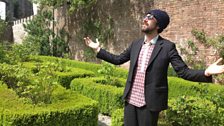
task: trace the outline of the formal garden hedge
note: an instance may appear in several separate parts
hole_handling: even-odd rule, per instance
[[[61,66],[64,66],[78,68],[88,70],[94,72],[95,75],[97,76],[101,76],[102,74],[103,73],[99,73],[98,70],[102,68],[102,65],[98,64],[91,63],[79,61],[66,59],[59,58],[55,57],[43,56],[29,56],[31,57],[27,60],[30,62],[53,62],[61,64]],[[116,77],[126,78],[127,76],[128,71],[122,68],[117,67],[115,71],[114,70],[114,75],[116,75]]]
[[[100,65],[96,64],[45,56],[32,56],[25,62],[23,62],[16,65],[0,64],[0,76],[2,81],[7,84],[8,88],[6,86],[2,86],[0,91],[9,93],[2,93],[0,112],[1,124],[19,125],[25,123],[22,125],[97,125],[98,106],[100,112],[107,115],[112,115],[112,126],[118,126],[123,125],[123,102],[122,97],[125,84],[125,80],[127,76],[127,70],[121,69],[104,63]],[[169,109],[163,113],[165,119],[172,125],[200,125],[204,124],[213,125],[219,125],[224,123],[223,119],[224,115],[223,109],[224,107],[224,90],[223,86],[188,81],[175,77],[169,77]],[[59,84],[63,85],[67,90],[61,87]],[[172,70],[170,70],[172,75],[174,75]],[[44,90],[39,92],[39,88]],[[30,97],[33,92],[34,97]],[[84,98],[84,95],[90,98]],[[7,94],[8,98],[3,94]],[[98,101],[98,105],[94,100]]]
[[[67,88],[71,88],[69,87],[71,82],[74,78],[80,78],[91,77],[95,76],[94,72],[87,70],[78,68],[70,67],[69,67],[65,65],[63,66],[60,64],[61,67],[63,67],[59,69],[59,71],[56,71],[55,74],[58,78],[57,78],[59,83],[63,86]],[[49,61],[46,61],[41,63],[37,62],[23,62],[24,67],[29,68],[35,73],[39,71],[40,68],[39,67],[44,64],[47,63],[49,63]],[[52,60],[51,62],[53,62]]]
[[[223,91],[224,93],[224,87],[220,85],[214,84],[210,84],[194,82],[187,81],[176,77],[170,77],[168,78],[169,82],[169,100],[168,102],[169,106],[168,110],[165,111],[165,118],[168,124],[165,125],[185,126],[187,125],[196,126],[218,126],[224,124],[224,96]],[[112,113],[112,126],[123,126],[123,109],[118,109]],[[159,123],[161,123],[160,120]]]
[[[97,126],[98,110],[98,106],[96,101],[94,101],[75,92],[67,90],[61,87],[53,92],[53,101],[51,104],[37,105],[33,105],[28,103],[23,99],[18,97],[18,95],[14,91],[10,89],[4,84],[0,84],[0,112],[1,110],[0,117],[0,124],[10,126],[17,126],[21,125],[26,126],[36,125],[47,126],[52,125],[79,126]]]
[[[104,114],[111,115],[111,112],[119,108],[121,108],[123,107],[123,103],[122,99],[123,91],[124,90],[123,85],[115,86],[111,85],[107,83],[104,83],[105,79],[103,77],[99,77],[97,78],[81,78],[75,79],[72,81],[70,86],[72,91],[73,90],[76,91],[82,94],[99,102],[99,106],[100,112]],[[123,79],[118,80],[121,84],[125,84],[125,80]]]
[[[75,77],[81,77],[92,76],[95,74],[91,71],[85,70],[77,68],[68,68],[68,70],[62,69],[56,63],[48,62],[47,61],[37,65],[34,63],[21,63],[14,65],[4,64],[0,64],[1,69],[0,74],[1,80],[5,82],[7,86],[1,84],[2,88],[0,98],[2,94],[0,109],[0,123],[3,125],[61,125],[92,126],[96,126],[98,118],[98,104],[97,102],[78,93],[70,90],[67,90],[59,85],[60,83],[64,84],[69,85],[71,80]],[[11,97],[4,97],[9,96]]]

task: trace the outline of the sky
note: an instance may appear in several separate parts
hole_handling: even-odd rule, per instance
[[[7,19],[6,18],[6,14],[4,13],[6,13],[5,4],[5,3],[0,1],[0,18],[3,20]],[[33,8],[34,14],[35,16],[37,14],[37,10],[38,6],[37,4],[33,4]]]
[[[4,20],[6,19],[5,14],[6,16],[5,11],[6,13],[5,7],[5,3],[4,2],[0,2],[0,17],[3,21]]]

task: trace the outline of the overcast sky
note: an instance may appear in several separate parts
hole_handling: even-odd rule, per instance
[[[5,3],[4,2],[0,2],[0,16],[2,20],[5,20],[6,17],[4,16],[6,15],[5,12],[6,11],[5,8]]]
[[[5,10],[6,6],[5,8],[5,3],[0,1],[0,18],[3,20],[7,19],[6,18],[6,8]],[[37,4],[33,4],[33,11],[35,16],[37,14],[37,10],[38,6]]]

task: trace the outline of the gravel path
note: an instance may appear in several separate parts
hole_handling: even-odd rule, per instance
[[[98,116],[98,126],[110,126],[111,124],[111,117],[100,114]]]

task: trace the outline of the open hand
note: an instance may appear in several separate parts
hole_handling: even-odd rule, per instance
[[[96,42],[93,42],[89,37],[85,37],[87,38],[84,38],[86,45],[95,50],[98,50],[100,47],[98,39],[96,39]]]
[[[224,65],[218,65],[218,62],[219,64],[222,60],[222,58],[219,59],[214,63],[209,66],[205,71],[205,75],[208,76],[216,74],[219,74],[224,73]]]

